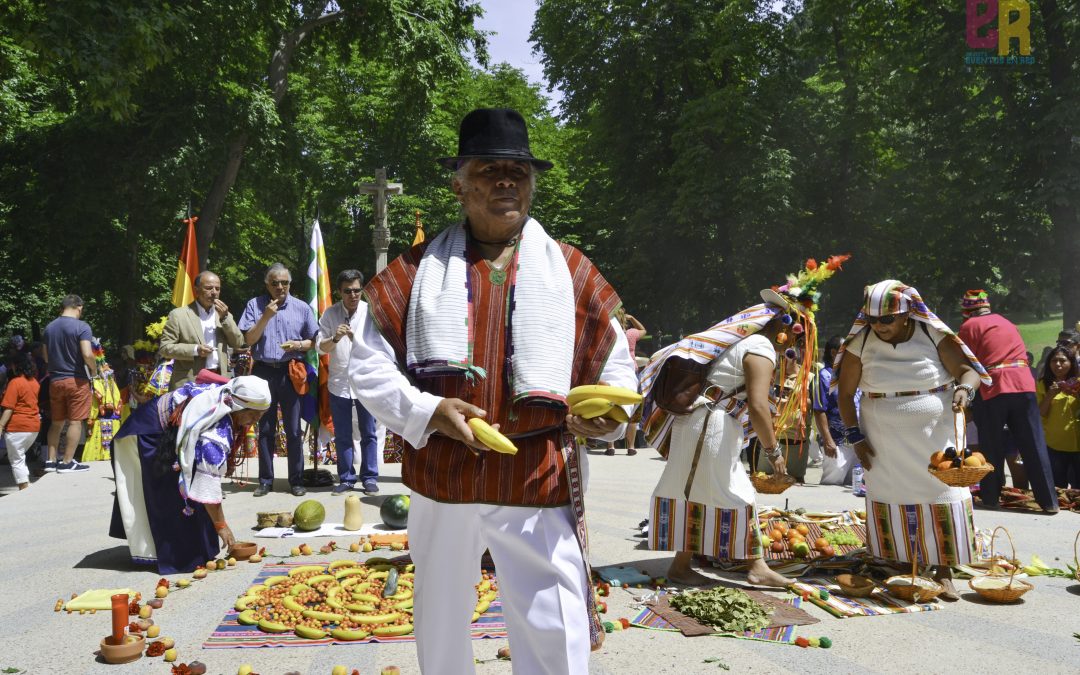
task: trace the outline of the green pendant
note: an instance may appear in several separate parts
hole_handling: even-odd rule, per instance
[[[491,268],[489,271],[489,280],[493,285],[500,286],[506,282],[507,274],[505,270],[496,268]]]

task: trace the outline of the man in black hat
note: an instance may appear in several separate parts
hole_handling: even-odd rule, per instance
[[[417,565],[415,623],[420,667],[426,673],[473,673],[469,626],[483,551],[489,550],[496,566],[515,666],[523,672],[587,673],[589,650],[601,642],[584,554],[583,494],[587,467],[574,437],[614,440],[624,434],[624,426],[606,418],[588,420],[567,414],[566,395],[572,386],[603,383],[636,389],[636,377],[625,336],[614,315],[621,301],[584,254],[552,239],[529,214],[536,174],[553,166],[531,154],[524,118],[512,109],[480,109],[468,114],[461,124],[458,155],[438,160],[455,172],[451,186],[465,219],[401,256],[364,288],[372,319],[353,348],[349,377],[365,407],[409,444],[403,458],[403,481],[412,489],[409,522],[411,552]],[[492,453],[472,432],[467,419],[484,418],[514,442],[516,454]]]

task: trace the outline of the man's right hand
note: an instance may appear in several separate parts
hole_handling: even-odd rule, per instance
[[[204,344],[198,344],[197,347],[197,355],[203,358],[207,357],[215,351],[213,346]]]
[[[466,421],[469,417],[485,417],[487,412],[459,398],[444,398],[437,406],[429,423],[438,433],[463,443],[476,450],[486,450],[489,449],[476,439]],[[496,429],[499,425],[493,425]]]
[[[347,336],[351,336],[351,331],[350,327],[348,323],[341,323],[337,328],[334,335],[333,340],[336,342],[340,341],[343,337]]]
[[[269,302],[266,306],[264,310],[264,314],[269,318],[275,316],[278,311],[280,307],[278,299],[274,299]]]
[[[867,439],[854,444],[854,450],[863,469],[868,471],[872,466],[871,458],[877,455]]]

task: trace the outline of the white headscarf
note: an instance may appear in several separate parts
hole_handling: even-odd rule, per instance
[[[198,393],[190,399],[182,414],[177,441],[177,460],[181,469],[180,485],[181,495],[187,498],[187,488],[191,485],[196,459],[196,445],[201,434],[215,425],[225,416],[242,409],[265,410],[270,406],[271,396],[268,384],[260,378],[253,376],[239,376],[220,386]]]

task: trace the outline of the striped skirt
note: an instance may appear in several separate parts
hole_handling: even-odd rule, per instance
[[[729,509],[712,507],[682,499],[652,497],[650,513],[650,546],[651,550],[684,551],[711,556],[724,561],[734,561],[761,558],[763,554],[755,504]]]
[[[876,557],[910,563],[915,560],[924,565],[947,565],[970,564],[975,557],[974,542],[975,529],[971,499],[946,503],[902,505],[877,502],[867,499],[867,531],[869,552]]]

